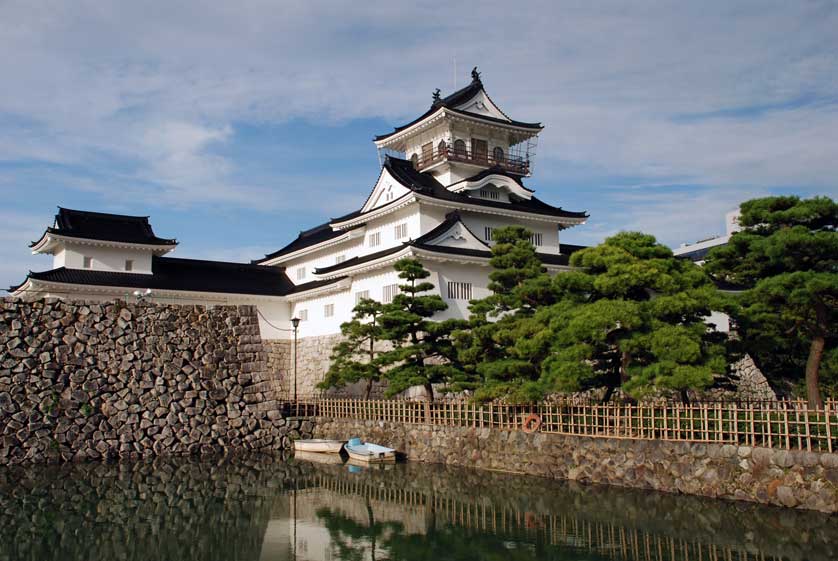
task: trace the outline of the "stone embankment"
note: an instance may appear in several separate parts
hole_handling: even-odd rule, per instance
[[[491,429],[319,418],[315,428],[315,438],[343,438],[354,436],[396,448],[413,461],[465,466],[483,469],[522,473],[546,477],[719,498],[838,513],[838,454],[829,454],[727,445],[581,437]]]
[[[283,418],[279,410],[253,306],[214,307],[113,303],[108,304],[44,300],[31,303],[3,300],[0,308],[0,464],[224,452],[289,448],[292,439],[311,434],[311,422]]]

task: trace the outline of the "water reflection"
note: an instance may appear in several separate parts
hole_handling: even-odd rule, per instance
[[[838,519],[823,514],[604,487],[583,486],[528,477],[415,464],[398,465],[385,470],[313,463],[272,457],[250,457],[217,461],[173,459],[111,465],[96,464],[0,469],[0,561],[23,559],[226,560],[268,561],[397,560],[642,560],[824,560],[838,558]]]

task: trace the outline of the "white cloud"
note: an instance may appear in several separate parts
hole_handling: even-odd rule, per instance
[[[28,248],[30,242],[38,238],[48,224],[42,216],[21,212],[2,210],[0,214],[0,245],[0,291],[24,281],[27,271],[32,270],[37,271],[49,269],[53,265],[49,256],[32,255]]]
[[[328,167],[256,178],[224,150],[237,143],[238,124],[274,124],[301,117],[325,123],[380,116],[396,125],[427,108],[433,88],[452,89],[452,59],[456,56],[461,87],[471,66],[479,64],[492,97],[513,117],[546,122],[534,186],[575,169],[592,169],[603,176],[638,177],[647,184],[700,184],[715,192],[762,192],[774,186],[799,186],[834,193],[838,164],[833,152],[838,142],[838,8],[834,2],[712,1],[696,3],[528,2],[513,10],[507,2],[485,2],[480,10],[454,3],[333,2],[317,3],[253,1],[232,3],[32,2],[21,0],[0,4],[0,161],[32,161],[63,166],[67,188],[94,190],[113,201],[166,205],[231,204],[251,209],[321,208],[343,211],[369,186],[343,184]],[[613,215],[618,225],[683,228],[645,210],[669,200],[655,190],[650,201],[615,198],[604,189],[601,196],[627,210]],[[694,203],[711,204],[719,198],[712,193]],[[695,236],[703,225],[693,218]],[[620,216],[639,217],[623,224]],[[293,151],[294,138],[283,140]]]

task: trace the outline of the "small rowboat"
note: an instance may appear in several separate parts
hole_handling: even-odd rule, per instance
[[[345,447],[351,460],[367,463],[378,463],[395,462],[396,458],[396,450],[371,443],[364,443],[358,438],[351,438]]]
[[[345,441],[337,440],[313,439],[309,439],[307,440],[298,440],[294,441],[294,445],[295,451],[306,452],[330,453],[339,454],[344,446]]]

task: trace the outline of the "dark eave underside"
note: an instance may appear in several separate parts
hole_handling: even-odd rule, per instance
[[[297,238],[282,248],[272,253],[265,255],[263,259],[254,260],[252,264],[260,264],[281,256],[338,238],[350,230],[333,230],[328,222],[318,226],[308,230],[300,232]],[[355,228],[363,226],[359,225]]]
[[[316,269],[314,274],[328,274],[366,263],[395,254],[406,248],[411,247],[435,253],[486,258],[491,258],[492,254],[490,250],[479,250],[427,244],[420,240],[427,236],[422,238],[365,256],[353,258],[332,266]],[[568,246],[573,248],[573,251],[569,251],[558,254],[552,254],[536,253],[540,260],[546,264],[568,266],[571,252],[583,248],[583,246]],[[561,249],[565,249],[564,243]]]
[[[466,111],[454,109],[455,107],[470,100],[482,90],[485,92],[482,82],[474,79],[471,83],[436,102],[432,104],[428,110],[419,117],[408,123],[394,128],[392,132],[374,137],[376,141],[383,140],[392,136],[408,128],[430,116],[442,107],[455,112],[471,117],[509,125],[513,125],[517,127],[539,130],[544,127],[539,123],[530,123],[511,120],[499,119]],[[490,98],[486,92],[486,96]]]
[[[388,156],[384,166],[398,182],[413,192],[437,199],[463,205],[468,205],[537,214],[551,217],[584,219],[588,217],[586,212],[566,211],[559,207],[554,207],[534,197],[529,200],[521,200],[508,203],[475,198],[448,190],[430,174],[417,171],[409,161]],[[300,233],[298,237],[286,246],[253,262],[257,264],[337,238],[344,234],[347,230],[334,230],[331,224],[339,224],[376,211],[381,207],[363,213],[360,209],[334,219],[329,222]],[[494,173],[499,173],[498,170],[488,169],[477,174],[465,181],[475,181]],[[506,174],[501,175],[513,178],[523,187],[519,179]],[[388,205],[400,204],[401,197]],[[364,224],[358,224],[353,228],[360,228]]]
[[[554,207],[534,197],[529,200],[521,200],[508,203],[504,202],[473,198],[461,193],[456,193],[447,189],[430,174],[417,171],[409,161],[392,157],[388,157],[386,164],[392,175],[401,183],[415,192],[438,199],[460,204],[478,206],[551,216],[563,218],[574,218],[583,219],[588,217],[587,212],[566,211],[559,207]]]
[[[414,125],[424,120],[434,114],[443,106],[452,113],[479,120],[536,131],[544,129],[543,124],[501,119],[489,116],[452,108],[443,103],[443,104],[432,105],[430,109],[412,121],[403,125],[394,128],[392,132],[381,135],[374,136],[375,141],[385,140]]]
[[[148,245],[177,245],[177,240],[161,238],[155,235],[147,217],[122,215],[65,209],[59,207],[59,211],[55,218],[55,225],[47,229],[42,238],[30,245],[34,246],[41,242],[47,234],[52,234],[72,238],[91,240]]]
[[[34,280],[81,285],[109,286],[136,289],[150,289],[245,294],[267,296],[281,296],[293,292],[295,288],[282,269],[246,264],[196,260],[164,257],[153,257],[152,268],[153,274],[145,274],[57,268],[49,271],[30,273],[29,278]]]

